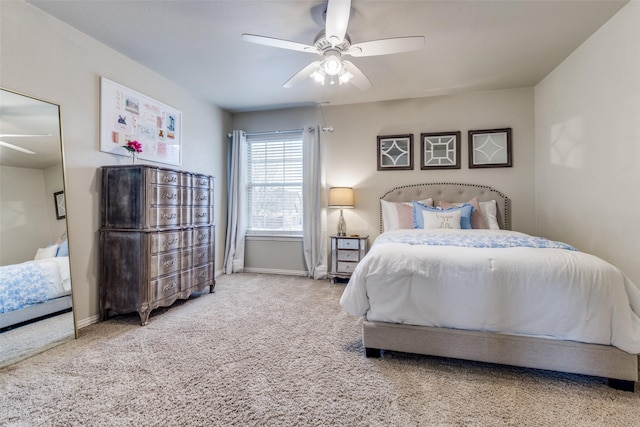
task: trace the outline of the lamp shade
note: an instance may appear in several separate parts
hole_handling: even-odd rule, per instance
[[[328,207],[333,208],[355,208],[355,201],[353,189],[350,187],[331,187],[329,190],[329,200]]]

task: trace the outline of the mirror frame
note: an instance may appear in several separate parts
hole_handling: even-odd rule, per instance
[[[59,149],[61,164],[61,170],[63,193],[66,197],[67,187],[67,177],[62,122],[62,110],[61,105],[47,100],[29,95],[1,86],[0,91],[24,97],[56,107],[57,111],[58,129]],[[40,348],[34,347],[26,354],[22,357],[13,359],[8,363],[4,363],[0,359],[0,366],[5,366],[36,354],[51,348],[68,341],[78,338],[78,326],[76,315],[76,302],[73,281],[73,275],[71,267],[71,248],[69,248],[69,278],[71,285],[71,311],[73,323],[73,336],[69,335],[68,339],[63,339],[54,343],[49,342],[43,343]],[[59,219],[58,210],[56,209],[57,220],[65,219],[66,240],[69,241],[69,219],[68,200],[64,196],[65,210],[65,216]]]

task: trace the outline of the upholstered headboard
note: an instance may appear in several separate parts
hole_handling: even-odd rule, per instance
[[[440,201],[445,201],[455,203],[462,203],[467,202],[476,196],[479,201],[485,201],[496,200],[497,208],[497,219],[501,229],[511,230],[510,213],[510,200],[502,193],[488,186],[473,184],[447,183],[423,183],[396,187],[384,194],[379,199],[394,202],[402,202],[432,198],[435,205]],[[380,231],[383,231],[382,211],[380,207]]]

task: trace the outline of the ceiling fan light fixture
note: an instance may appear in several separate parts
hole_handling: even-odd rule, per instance
[[[347,70],[343,67],[339,76],[339,82],[341,85],[345,83],[348,83],[354,76]]]
[[[327,75],[334,76],[338,75],[343,67],[342,61],[338,55],[332,53],[326,56],[322,66]]]
[[[325,81],[326,74],[323,69],[321,65],[320,67],[315,70],[310,76],[314,81],[323,85],[324,85]]]

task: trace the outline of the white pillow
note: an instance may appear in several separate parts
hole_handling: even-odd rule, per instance
[[[424,229],[461,229],[461,220],[462,210],[454,210],[448,211],[444,210],[440,211],[431,211],[423,210],[422,214],[424,222]]]
[[[499,224],[497,220],[497,208],[495,199],[490,201],[479,202],[480,209],[483,215],[487,222],[489,229],[495,230],[499,230],[500,228]]]
[[[36,254],[34,260],[39,260],[43,259],[54,258],[56,255],[58,248],[59,245],[52,245],[45,248],[40,248],[38,249]]]
[[[383,231],[390,231],[400,229],[413,229],[413,206],[412,202],[392,202],[380,199],[382,211],[383,227]],[[433,199],[430,198],[421,200],[419,202],[428,206],[433,206]]]

